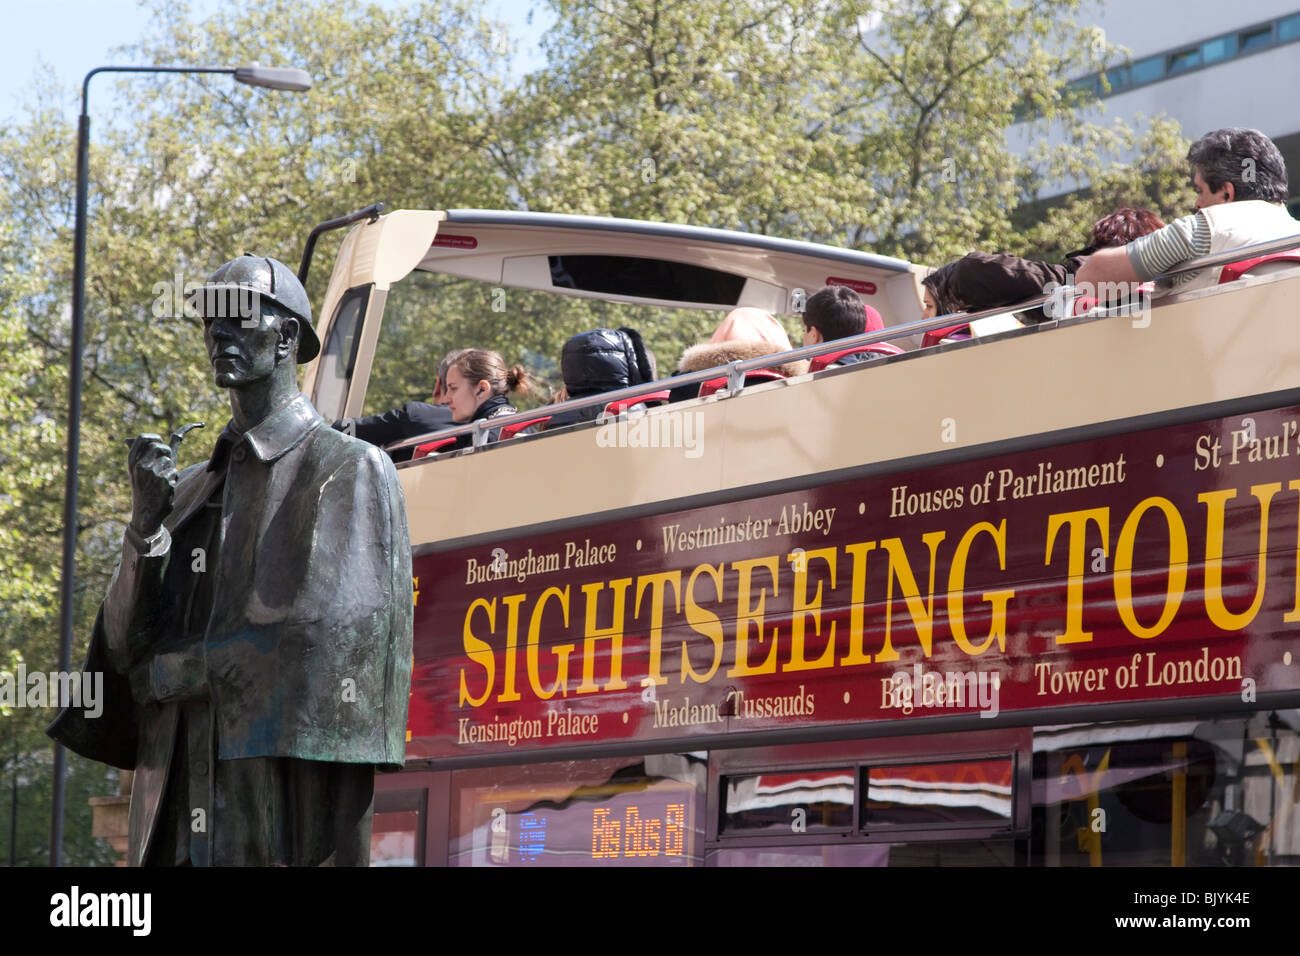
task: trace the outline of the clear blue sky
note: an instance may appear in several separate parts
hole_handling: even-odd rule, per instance
[[[4,57],[0,57],[0,119],[15,117],[40,63],[50,66],[63,86],[75,90],[85,73],[97,66],[126,61],[112,53],[114,48],[147,37],[151,20],[148,10],[140,6],[137,0],[0,0],[0,11],[8,38]],[[517,44],[516,70],[526,70],[541,63],[536,43],[554,18],[540,0],[485,0],[488,16],[507,23]],[[190,0],[191,14],[197,18],[222,6],[220,0]],[[378,0],[386,6],[402,7],[402,0]],[[528,10],[533,9],[532,25],[527,23]]]

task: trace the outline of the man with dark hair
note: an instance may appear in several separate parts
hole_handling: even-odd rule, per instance
[[[1194,185],[1197,190],[1197,207],[1201,208],[1220,203],[1257,199],[1272,203],[1285,203],[1288,197],[1288,179],[1283,157],[1270,139],[1255,129],[1230,128],[1213,131],[1205,135],[1189,149],[1188,160],[1194,172]]]
[[[863,303],[855,291],[845,286],[831,285],[825,287],[806,300],[802,319],[805,329],[802,345],[807,346],[849,337],[869,331],[877,331],[883,328],[883,321],[877,310]],[[874,358],[875,354],[858,352],[842,357],[832,365],[849,364]]]
[[[292,272],[278,260],[246,255],[225,264],[193,296],[217,387],[228,391],[232,415],[209,458],[177,473],[176,456],[183,428],[168,443],[150,433],[131,440],[127,462],[133,501],[119,562],[94,627],[85,670],[104,673],[105,712],[93,721],[74,707],[61,711],[47,733],[83,756],[135,771],[129,814],[128,863],[133,866],[236,865],[279,866],[368,864],[375,770],[403,766],[412,645],[412,578],[405,505],[393,464],[378,449],[331,429],[297,387],[296,367],[320,353],[306,293]]]
[[[1208,133],[1191,146],[1188,154],[1197,211],[1122,247],[1100,250],[1085,261],[1078,272],[1078,285],[1089,284],[1094,290],[1105,284],[1134,284],[1149,280],[1192,259],[1258,243],[1300,234],[1300,224],[1287,213],[1288,182],[1284,160],[1272,141],[1255,129],[1229,128]],[[1214,268],[1179,274],[1157,284],[1154,296],[1217,285],[1221,269]]]
[[[450,428],[455,424],[445,396],[447,370],[455,358],[466,350],[456,349],[444,356],[438,367],[431,402],[414,401],[392,410],[368,417],[336,420],[331,427],[375,445],[384,445]],[[403,462],[412,458],[416,446],[412,445],[389,452],[394,462]]]

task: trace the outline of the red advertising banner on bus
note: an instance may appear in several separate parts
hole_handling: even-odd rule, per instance
[[[782,728],[862,724],[948,715],[996,715],[1077,705],[1254,695],[1300,688],[1300,562],[1300,406],[871,477],[416,557],[415,663],[407,751],[411,759],[525,751],[622,740],[680,741]]]

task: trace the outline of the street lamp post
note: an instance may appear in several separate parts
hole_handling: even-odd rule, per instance
[[[90,120],[88,114],[88,93],[90,80],[99,73],[216,73],[233,75],[237,82],[280,90],[303,91],[311,88],[311,77],[302,70],[256,67],[112,66],[92,69],[84,78],[78,129],[72,318],[69,372],[68,428],[62,569],[59,670],[66,674],[70,667],[72,636],[75,564],[80,424],[84,337],[84,303]],[[54,781],[49,865],[61,865],[65,779],[65,753],[62,745],[56,743],[54,749]]]

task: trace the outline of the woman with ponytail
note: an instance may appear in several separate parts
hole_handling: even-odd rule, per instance
[[[532,377],[522,365],[516,365],[508,370],[501,355],[494,351],[479,349],[467,349],[455,356],[448,369],[445,395],[455,423],[461,424],[513,414],[516,410],[507,399],[508,394],[529,395],[535,387]],[[453,448],[466,448],[472,446],[472,435],[459,436]],[[499,435],[499,428],[489,431],[488,441],[496,441]]]

